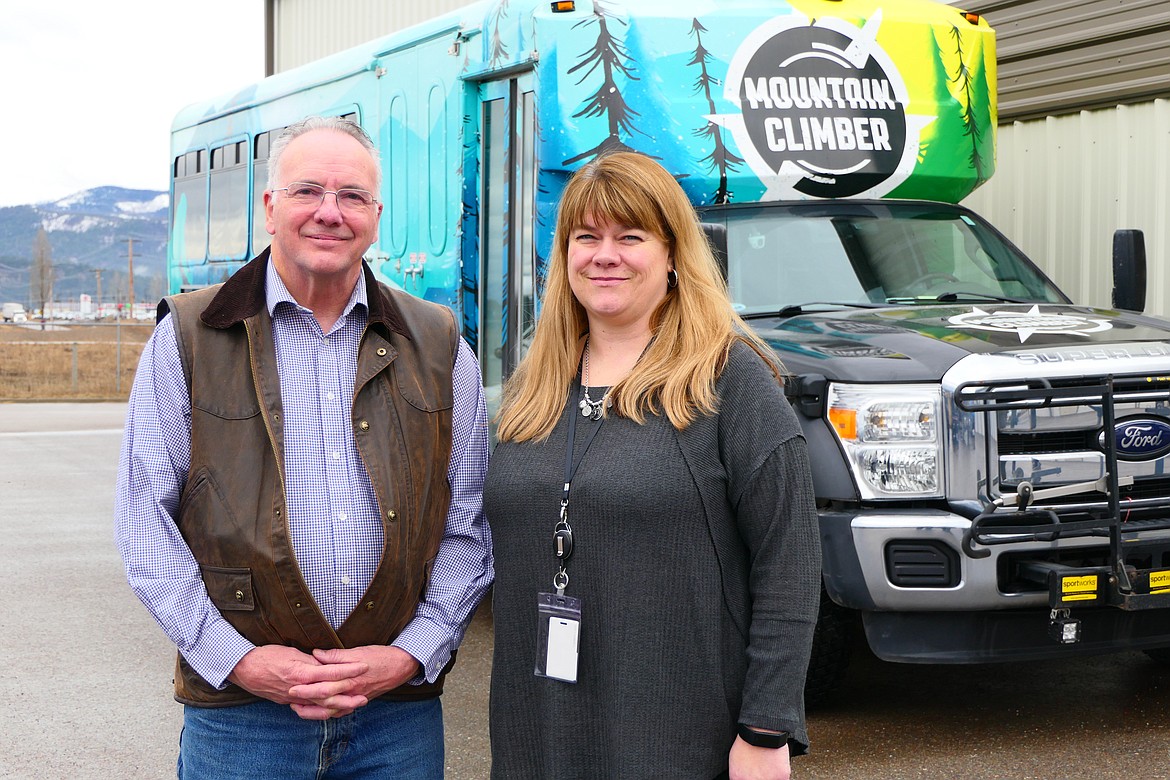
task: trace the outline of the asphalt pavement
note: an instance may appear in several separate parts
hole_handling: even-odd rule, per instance
[[[173,777],[182,709],[170,696],[175,650],[125,584],[112,533],[113,491],[125,404],[0,403],[0,552],[0,777],[24,780],[150,780]],[[809,714],[813,754],[794,761],[794,780],[1170,780],[1170,668],[1135,652],[1051,662],[963,666],[887,664],[859,652],[838,700]],[[480,606],[443,695],[449,780],[481,780],[488,775],[487,693],[492,642],[490,608]]]
[[[174,777],[182,708],[171,697],[175,649],[126,585],[112,530],[114,484],[126,405],[121,403],[0,403],[0,551],[0,734],[0,777],[24,780],[149,780]],[[473,622],[445,694],[448,779],[475,780],[488,776],[486,702],[492,626],[485,606]]]

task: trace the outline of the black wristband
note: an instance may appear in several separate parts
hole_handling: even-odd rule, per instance
[[[741,739],[748,744],[757,747],[777,749],[786,745],[791,735],[787,732],[773,733],[759,730],[743,724],[738,724],[738,734]]]

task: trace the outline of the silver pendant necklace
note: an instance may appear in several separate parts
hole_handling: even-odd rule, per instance
[[[603,408],[612,407],[612,402],[609,398],[609,390],[598,400],[591,399],[589,393],[589,338],[587,334],[583,354],[582,385],[584,396],[578,406],[582,416],[594,421],[601,420]]]

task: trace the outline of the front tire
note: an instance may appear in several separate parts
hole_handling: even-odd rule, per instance
[[[805,685],[805,709],[812,709],[831,700],[839,690],[851,659],[856,629],[857,613],[834,603],[822,586],[818,619],[815,627],[812,650]]]
[[[1159,648],[1149,649],[1144,651],[1147,656],[1154,661],[1160,664],[1170,666],[1170,647],[1166,647],[1164,648]]]

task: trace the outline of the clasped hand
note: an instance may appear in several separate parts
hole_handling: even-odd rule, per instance
[[[395,646],[368,646],[346,649],[314,650],[311,655],[287,646],[265,645],[253,649],[241,658],[228,679],[253,694],[280,704],[288,704],[302,719],[321,720],[346,715],[365,705],[372,699],[397,687],[417,675],[420,667],[416,659]]]

